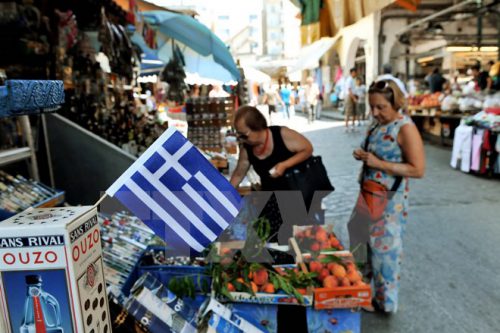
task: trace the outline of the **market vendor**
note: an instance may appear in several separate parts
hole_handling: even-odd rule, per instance
[[[238,187],[252,165],[260,177],[262,191],[281,191],[289,189],[286,180],[283,176],[286,170],[291,168],[306,160],[312,155],[313,149],[311,142],[301,134],[289,128],[280,126],[268,126],[265,118],[259,110],[251,106],[242,106],[236,111],[234,125],[239,141],[243,143],[239,155],[238,163],[231,177],[230,182],[234,187]],[[271,224],[271,241],[276,240],[277,232],[281,224],[281,218],[277,215],[275,218],[269,217]],[[270,201],[275,200],[274,195]]]

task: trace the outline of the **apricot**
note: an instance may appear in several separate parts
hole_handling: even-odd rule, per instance
[[[230,248],[222,248],[221,250],[221,254],[224,255],[230,255],[232,251]]]
[[[228,283],[227,286],[227,288],[229,292],[233,292],[236,291],[236,290],[233,284],[232,283]]]
[[[320,263],[316,261],[313,261],[309,263],[309,268],[311,272],[315,272],[320,273],[323,267],[324,266]]]
[[[338,282],[336,278],[334,276],[328,275],[323,281],[323,287],[326,288],[334,288],[338,286]]]
[[[359,280],[355,282],[354,281],[353,286],[364,286],[367,284],[361,280]]]
[[[325,249],[329,249],[330,247],[330,243],[327,241],[323,242],[320,243],[320,247],[323,251]]]
[[[319,242],[314,242],[311,246],[311,251],[316,252],[320,250],[321,246]]]
[[[351,286],[351,283],[347,277],[344,277],[339,279],[339,286],[343,287],[347,287]]]
[[[330,273],[328,269],[324,268],[320,271],[320,272],[318,276],[318,280],[323,281],[326,277],[330,275]]]
[[[275,293],[275,289],[273,284],[272,283],[269,283],[265,284],[265,285],[261,287],[261,292],[270,293]]]
[[[361,277],[358,272],[354,270],[351,270],[347,272],[346,276],[352,284],[353,283],[361,280]]]
[[[268,281],[268,277],[269,279],[268,273],[266,269],[259,269],[253,273],[253,282],[258,285],[260,286],[265,285]]]
[[[341,245],[340,244],[339,240],[334,237],[331,237],[330,240],[330,246],[333,248],[339,248],[337,247]]]
[[[331,271],[333,275],[339,278],[342,278],[346,276],[346,271],[344,267],[342,265],[336,264]]]
[[[257,293],[258,291],[258,287],[252,280],[251,283],[251,288],[254,293]]]
[[[318,229],[315,235],[315,239],[319,242],[327,242],[328,240],[328,235],[326,231],[322,229]]]

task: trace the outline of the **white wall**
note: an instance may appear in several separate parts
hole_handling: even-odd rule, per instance
[[[340,62],[343,69],[344,73],[354,66],[356,52],[362,40],[364,43],[364,48],[366,59],[366,76],[364,79],[365,82],[372,82],[378,74],[377,68],[378,60],[378,35],[377,33],[380,22],[380,12],[375,12],[365,17],[354,24],[344,28],[339,32],[342,36],[339,47],[337,49],[339,53]]]

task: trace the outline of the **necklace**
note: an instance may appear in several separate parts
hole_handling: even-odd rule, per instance
[[[266,151],[269,137],[269,131],[270,130],[266,129],[266,136],[262,149],[259,150],[255,149],[254,151],[255,155],[259,156],[263,154]]]

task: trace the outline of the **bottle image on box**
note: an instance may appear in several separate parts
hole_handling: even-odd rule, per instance
[[[20,329],[20,333],[64,333],[61,323],[61,316],[59,304],[55,297],[48,293],[43,291],[42,286],[42,279],[40,275],[28,275],[25,277],[27,286],[27,294],[25,303],[24,316]]]

